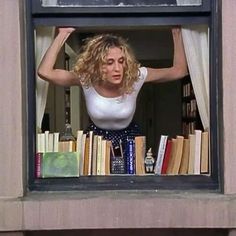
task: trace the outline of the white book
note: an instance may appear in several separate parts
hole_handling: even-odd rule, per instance
[[[102,140],[101,150],[101,154],[100,169],[101,169],[100,173],[101,175],[105,175],[105,166],[106,150],[106,146],[107,140]]]
[[[82,148],[83,150],[82,146],[83,140],[82,141],[83,137],[83,130],[77,130],[76,146],[77,158],[78,162],[79,174],[81,174],[81,170],[80,166],[82,161],[83,156],[82,158],[83,151]]]
[[[45,137],[45,133],[41,133],[39,137],[40,137],[40,142],[39,140],[40,144],[40,149],[41,151],[39,152],[45,153],[46,152]]]
[[[189,147],[190,145],[189,149],[190,147],[189,152],[189,157],[188,170],[188,174],[194,174],[194,170],[195,156],[195,134],[189,134],[189,140],[190,144]]]
[[[195,155],[194,162],[194,174],[200,174],[201,166],[201,141],[202,131],[200,130],[195,130],[195,153],[194,157]]]
[[[82,137],[81,152],[81,157],[79,167],[80,165],[79,169],[80,167],[80,175],[85,175],[83,174],[84,170],[83,172],[84,167],[84,163],[85,149],[86,138],[86,134],[83,134]]]
[[[41,143],[41,139],[40,135],[41,137],[41,133],[37,133],[36,140],[36,153],[38,153],[42,152],[41,149],[42,151]]]
[[[102,150],[102,136],[98,136],[97,139],[97,175],[101,175],[101,166]]]
[[[88,175],[91,175],[92,173],[92,158],[93,152],[92,154],[93,148],[93,135],[94,137],[93,131],[89,131],[89,156],[88,171]]]
[[[93,142],[93,147],[92,162],[92,175],[96,175],[97,173],[97,139],[98,135],[94,135]]]
[[[162,166],[165,152],[168,136],[169,135],[161,135],[159,144],[158,151],[157,155],[156,162],[154,170],[154,173],[160,175],[161,173]]]
[[[48,136],[48,152],[53,152],[54,150],[54,134],[53,133],[49,133]]]
[[[59,132],[54,132],[53,135],[53,150],[54,152],[58,152],[59,150]]]
[[[49,144],[49,131],[48,130],[44,132],[45,134],[45,152],[46,152],[50,151],[48,150]]]

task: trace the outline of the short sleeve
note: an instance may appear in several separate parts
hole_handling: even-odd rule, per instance
[[[134,88],[137,93],[138,93],[145,81],[147,76],[147,68],[145,67],[140,67],[139,70],[139,79],[136,83],[135,81]]]

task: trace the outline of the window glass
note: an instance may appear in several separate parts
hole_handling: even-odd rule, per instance
[[[82,7],[80,6],[90,7],[99,6],[104,7],[108,6],[109,7],[113,6],[117,7],[134,6],[176,6],[179,1],[173,0],[94,0],[90,1],[84,0],[42,0],[42,6],[45,7]],[[182,6],[198,6],[202,5],[202,0],[182,0],[180,1]]]

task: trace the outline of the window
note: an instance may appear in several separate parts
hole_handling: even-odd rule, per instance
[[[211,1],[207,0],[201,1],[186,1],[194,4],[177,5],[176,1],[159,1],[160,4],[156,4],[156,1],[135,1],[134,5],[131,1],[121,1],[125,4],[120,7],[120,1],[106,1],[105,6],[103,1],[100,1],[98,6],[96,1],[90,1],[89,5],[83,1],[76,0],[66,1],[27,1],[27,15],[29,19],[28,29],[28,117],[29,137],[34,137],[28,139],[29,155],[29,190],[101,190],[105,189],[109,190],[118,189],[198,189],[219,190],[219,175],[220,173],[218,164],[220,152],[220,131],[219,127],[221,116],[219,108],[221,102],[219,94],[220,90],[220,67],[219,63],[220,43],[217,36],[219,32],[219,12],[217,11],[219,4],[217,0]],[[35,72],[35,59],[33,43],[35,29],[41,27],[44,29],[54,26],[73,26],[79,28],[79,35],[76,36],[81,40],[87,36],[97,32],[111,31],[128,36],[132,41],[132,36],[137,39],[141,35],[146,35],[146,39],[151,37],[155,37],[155,34],[170,36],[170,27],[174,25],[190,25],[199,26],[204,25],[209,27],[210,49],[210,85],[210,125],[211,175],[152,175],[138,176],[134,175],[98,176],[82,176],[78,178],[57,178],[39,179],[35,178],[35,154],[36,144],[35,140],[36,134],[36,110],[35,91],[36,83],[34,78]],[[157,61],[156,58],[146,58],[139,55],[138,57],[143,65],[156,65]],[[156,134],[149,134],[150,145],[156,152],[158,142],[158,138]],[[153,92],[154,86],[145,86],[146,93]],[[177,83],[173,86],[181,91],[181,83]],[[178,134],[178,128],[173,132]],[[170,63],[167,59],[166,64]],[[50,121],[46,123],[49,125]]]

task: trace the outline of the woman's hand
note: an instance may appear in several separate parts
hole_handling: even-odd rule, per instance
[[[76,30],[74,27],[58,27],[57,29],[59,33],[61,33],[70,34]]]
[[[181,28],[179,27],[176,27],[172,28],[172,33],[173,39],[178,39],[176,38],[182,37],[181,32]]]

